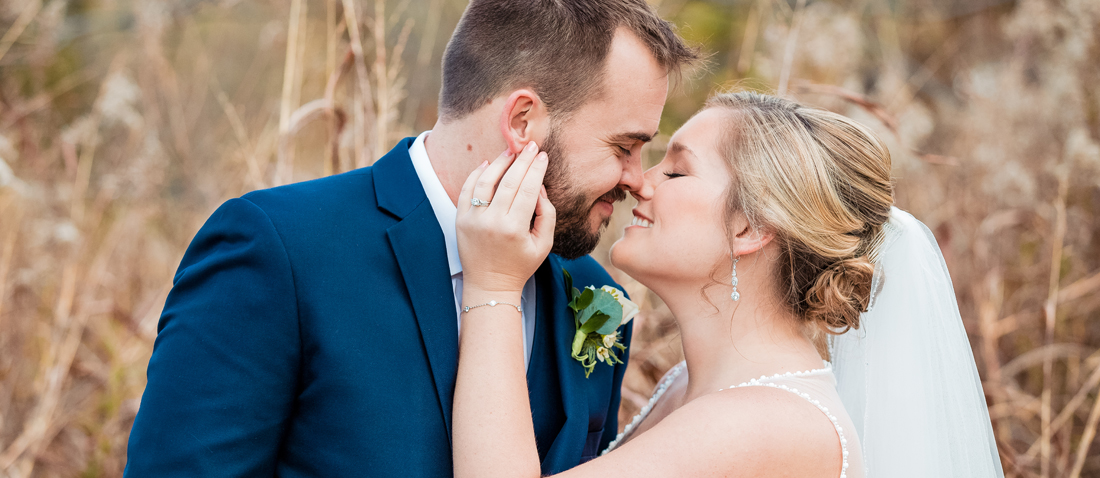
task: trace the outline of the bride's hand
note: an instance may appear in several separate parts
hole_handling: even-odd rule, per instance
[[[539,152],[536,144],[532,141],[517,155],[506,152],[491,163],[482,164],[468,178],[462,188],[458,201],[458,216],[456,222],[458,246],[463,269],[464,288],[473,287],[485,291],[519,291],[549,253],[552,245],[556,211],[548,199],[542,183],[548,163],[546,154]],[[471,202],[475,197],[479,202],[488,201],[488,205],[474,206]]]

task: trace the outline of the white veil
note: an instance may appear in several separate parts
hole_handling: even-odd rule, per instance
[[[1004,477],[978,372],[961,319],[949,274],[935,238],[925,225],[906,212],[893,207],[875,272],[871,305],[861,318],[861,328],[833,338],[829,346],[840,396],[855,425],[862,445],[867,478],[948,477]]]

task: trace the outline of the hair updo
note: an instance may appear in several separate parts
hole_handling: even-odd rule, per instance
[[[893,200],[890,153],[871,130],[843,116],[776,97],[749,92],[714,95],[705,106],[730,110],[730,127],[719,145],[734,178],[729,188],[726,201],[727,220],[740,210],[745,214],[751,226],[773,232],[782,252],[777,261],[776,271],[779,288],[789,306],[801,319],[830,333],[842,333],[859,326],[860,315],[869,304],[875,260]]]

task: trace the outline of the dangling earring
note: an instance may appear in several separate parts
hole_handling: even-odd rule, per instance
[[[733,265],[732,278],[731,282],[733,287],[731,298],[734,301],[739,301],[740,295],[737,289],[738,281],[736,270],[736,265],[739,260],[739,256],[734,258],[731,251],[731,257]]]

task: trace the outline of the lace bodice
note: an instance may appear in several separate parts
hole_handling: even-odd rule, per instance
[[[843,406],[836,389],[836,383],[830,363],[824,362],[824,368],[797,372],[790,372],[757,378],[735,385],[718,390],[719,392],[737,388],[755,386],[771,387],[784,390],[803,398],[820,410],[831,422],[836,430],[842,453],[842,467],[840,471],[840,478],[864,478],[861,450],[855,428]],[[631,434],[648,415],[664,394],[686,367],[685,363],[681,362],[668,372],[659,385],[650,400],[602,454],[609,452]]]

